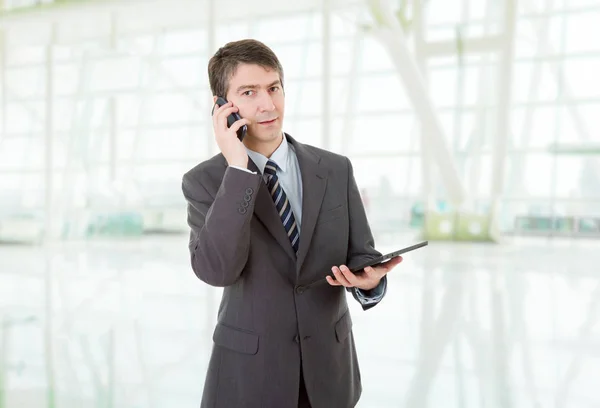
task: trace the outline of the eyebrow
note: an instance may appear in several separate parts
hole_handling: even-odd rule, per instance
[[[255,89],[260,87],[260,85],[243,85],[239,87],[238,86],[237,91],[238,93],[243,90],[250,89]],[[268,88],[272,87],[281,83],[280,80],[276,80],[269,84],[267,87]]]

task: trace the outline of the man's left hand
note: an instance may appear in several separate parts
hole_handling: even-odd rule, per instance
[[[378,286],[381,279],[404,259],[400,255],[382,264],[375,267],[366,267],[363,271],[356,273],[352,273],[346,265],[336,266],[332,267],[332,271],[335,277],[335,279],[328,275],[326,279],[329,284],[333,286],[343,286],[348,288],[355,287],[362,290],[371,290]]]

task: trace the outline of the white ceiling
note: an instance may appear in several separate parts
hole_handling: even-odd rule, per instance
[[[52,23],[57,23],[57,32],[53,43],[68,43],[89,37],[110,36],[111,18],[117,19],[118,35],[124,35],[136,32],[154,32],[175,27],[196,27],[209,24],[210,14],[209,0],[97,0],[51,7],[42,7],[24,12],[9,13],[0,15],[0,28],[6,29],[9,44],[47,44],[52,37],[51,31]],[[217,24],[227,24],[228,22],[250,20],[263,17],[311,11],[319,11],[323,9],[323,0],[252,0],[213,0],[215,8],[213,21]],[[333,11],[355,9],[363,4],[365,0],[331,0],[330,7]]]

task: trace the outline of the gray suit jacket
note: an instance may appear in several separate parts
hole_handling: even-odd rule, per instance
[[[303,190],[303,216],[298,256],[294,253],[266,186],[255,164],[250,159],[248,168],[259,174],[248,173],[227,166],[225,158],[220,154],[198,165],[183,176],[182,190],[188,203],[188,222],[191,228],[189,245],[192,268],[198,278],[210,285],[225,287],[213,336],[214,343],[208,369],[201,406],[208,408],[297,408],[300,373],[302,368],[308,394],[313,408],[349,408],[355,406],[362,391],[359,369],[352,331],[352,321],[344,288],[330,286],[325,279],[332,266],[346,264],[351,267],[378,256],[349,160],[342,156],[297,142],[286,133],[287,139],[295,148],[301,170]]]

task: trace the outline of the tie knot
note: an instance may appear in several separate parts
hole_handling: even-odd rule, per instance
[[[276,175],[277,165],[274,161],[270,160],[268,160],[267,164],[266,164],[264,172],[265,174],[273,176]]]

